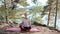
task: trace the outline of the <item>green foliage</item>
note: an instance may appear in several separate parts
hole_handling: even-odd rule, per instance
[[[6,10],[4,6],[3,6],[1,7],[0,8],[0,15],[2,15],[6,14]]]
[[[36,6],[31,10],[35,13],[37,13],[43,11],[43,10],[42,6]]]
[[[0,20],[3,20],[3,18],[4,17],[0,16]]]
[[[36,18],[35,17],[35,21],[41,24],[42,23],[41,16],[40,16]]]
[[[48,4],[50,4],[55,0],[48,0]]]
[[[26,3],[28,2],[24,2],[27,0],[19,0],[19,3],[23,6],[25,7],[29,5],[29,4]]]
[[[21,18],[23,14],[26,10],[25,8],[21,9],[22,8],[15,10],[11,10],[10,6],[9,8],[8,6],[6,10],[4,5],[1,7],[0,8],[1,13],[0,14],[2,15],[6,15],[8,12],[8,15],[7,15],[9,19],[15,20],[17,18],[21,19]],[[30,17],[32,17],[32,21],[35,20],[40,23],[41,21],[41,17],[39,16],[40,17],[36,17],[37,15],[35,14],[42,12],[43,11],[43,7],[41,6],[34,6],[32,10],[30,12],[29,10],[29,15],[32,14],[34,14]],[[24,2],[27,0],[19,0],[19,3],[23,6],[25,7],[28,6],[30,5],[26,3],[28,2]]]

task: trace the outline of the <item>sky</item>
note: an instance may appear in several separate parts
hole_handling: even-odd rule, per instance
[[[42,5],[46,5],[46,2],[49,0],[40,0],[38,1],[42,3]]]
[[[4,5],[3,4],[0,0],[0,5]]]
[[[38,5],[40,3],[42,3],[43,6],[46,5],[47,0],[37,0]],[[31,5],[29,6],[34,6],[35,4],[31,1],[33,0],[27,0],[27,3]]]

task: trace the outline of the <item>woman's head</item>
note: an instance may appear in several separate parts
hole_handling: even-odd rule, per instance
[[[24,15],[25,18],[27,18],[27,12],[25,12]]]

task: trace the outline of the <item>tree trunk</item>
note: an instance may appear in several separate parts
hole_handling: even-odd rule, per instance
[[[55,17],[55,21],[54,28],[56,28],[56,27],[57,15],[58,4],[58,0],[56,0],[56,8]]]
[[[4,0],[5,9],[8,9],[6,7],[6,0]],[[6,21],[7,23],[7,11],[5,15]],[[5,11],[6,11],[7,10],[5,10]]]
[[[50,2],[50,5],[48,17],[48,21],[47,26],[49,26],[50,18],[51,8],[52,10],[51,6],[52,4]]]

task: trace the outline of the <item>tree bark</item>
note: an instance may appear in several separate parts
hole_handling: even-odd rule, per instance
[[[55,21],[54,28],[56,28],[56,26],[57,16],[58,4],[58,0],[56,0],[56,8],[55,17]]]
[[[6,8],[7,10],[6,5],[6,0],[4,0],[4,2],[6,14],[5,13],[6,22],[8,22],[7,17],[7,13]]]
[[[47,23],[47,26],[49,26],[49,22],[50,22],[50,13],[51,13],[51,9],[52,9],[51,6],[52,5],[50,1],[50,8],[49,8],[49,14],[48,14],[48,23]],[[51,0],[50,0],[51,1]]]

